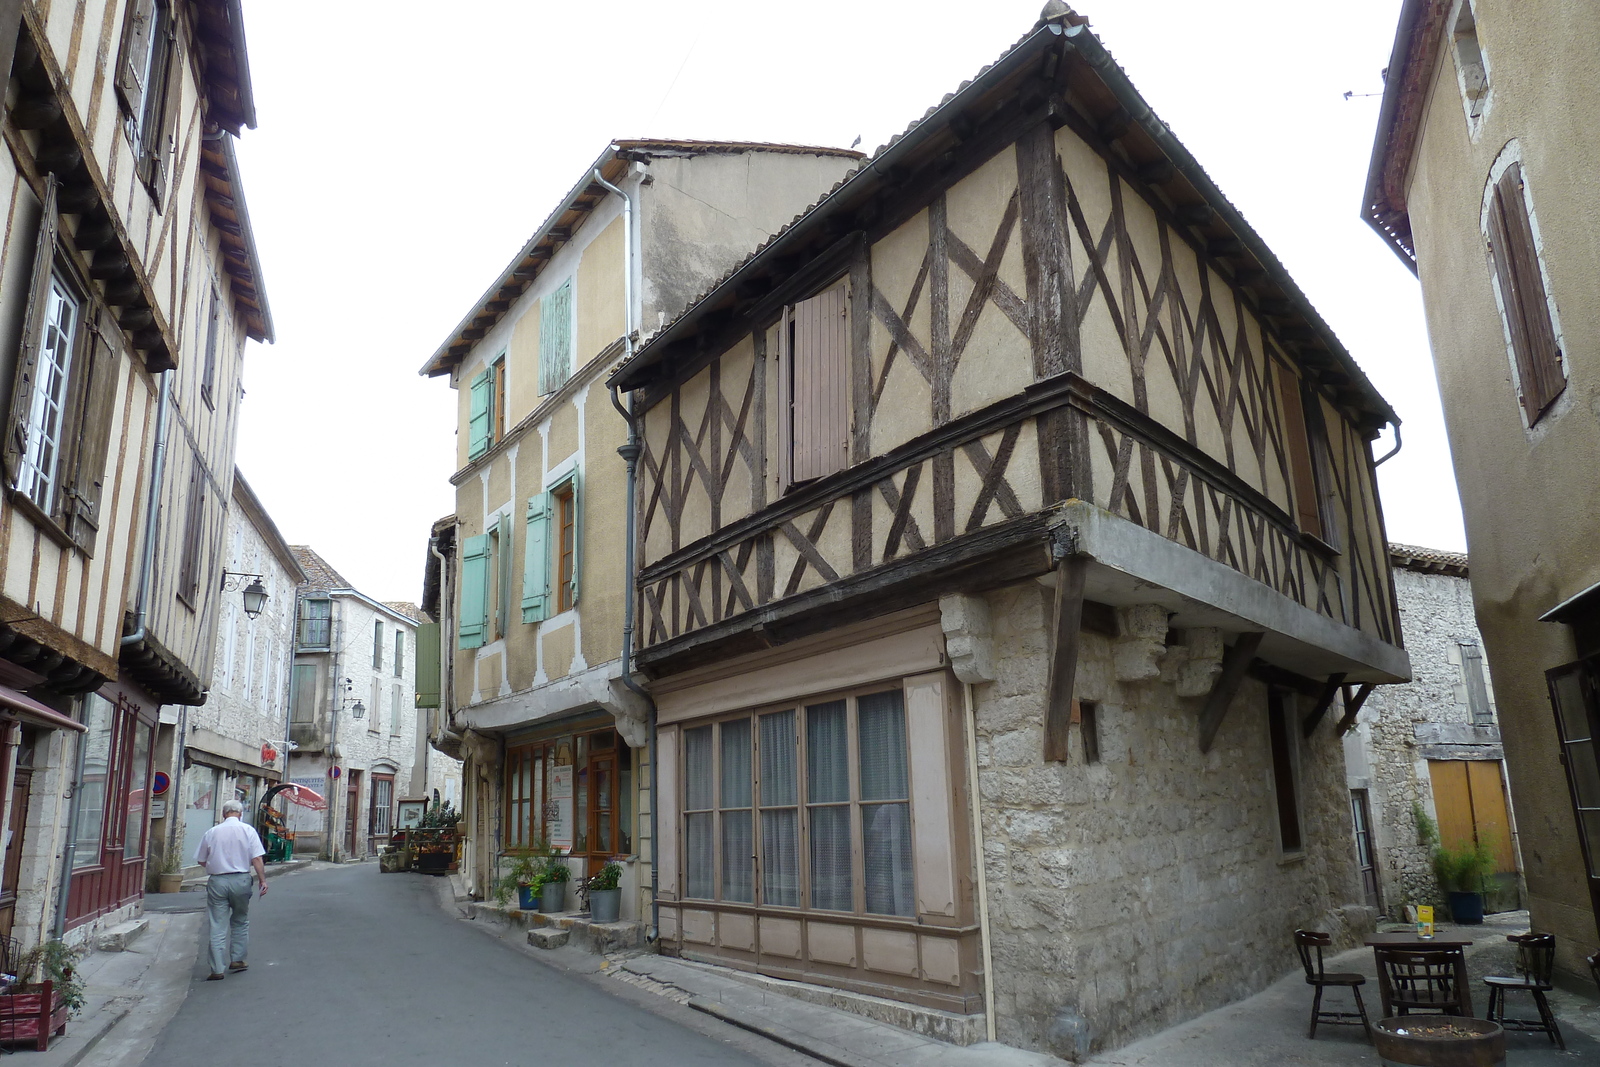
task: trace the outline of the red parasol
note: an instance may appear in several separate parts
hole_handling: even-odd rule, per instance
[[[281,793],[294,803],[315,810],[325,810],[327,805],[326,797],[314,790],[300,784],[288,783],[281,788]]]

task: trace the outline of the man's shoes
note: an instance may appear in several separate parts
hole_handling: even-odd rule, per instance
[[[209,981],[219,981],[225,979],[225,974],[220,972],[210,974],[207,979]]]
[[[248,969],[248,964],[243,961],[236,961],[229,964],[228,970],[231,972],[242,972]]]

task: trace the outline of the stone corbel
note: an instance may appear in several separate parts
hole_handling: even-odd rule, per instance
[[[486,775],[496,773],[501,762],[501,746],[498,738],[469,729],[461,737],[461,748],[464,760],[473,763],[480,772]]]
[[[647,746],[649,737],[649,724],[650,704],[644,697],[628,687],[620,675],[608,680],[609,699],[606,708],[614,717],[617,729],[623,740],[630,748],[639,749]]]
[[[1222,661],[1225,645],[1222,630],[1211,627],[1190,628],[1185,633],[1184,647],[1187,653],[1186,660],[1177,673],[1175,689],[1179,697],[1202,697],[1209,694],[1222,670]]]
[[[1118,636],[1112,643],[1113,667],[1117,681],[1128,682],[1148,681],[1159,676],[1161,659],[1166,651],[1166,639],[1168,620],[1166,609],[1156,604],[1143,604],[1117,609]]]
[[[987,601],[979,596],[953,594],[940,597],[941,626],[946,640],[946,650],[953,671],[962,682],[973,684],[994,681],[996,677],[993,666],[991,617]]]

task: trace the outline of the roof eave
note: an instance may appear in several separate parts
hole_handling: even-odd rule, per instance
[[[1403,218],[1410,224],[1406,203],[1391,204],[1384,189],[1385,177],[1393,162],[1391,158],[1401,102],[1408,92],[1407,77],[1412,37],[1422,16],[1435,0],[1403,0],[1385,77],[1385,83],[1361,206],[1362,218],[1396,254],[1414,275],[1418,270],[1413,250],[1398,238],[1385,219]],[[1409,158],[1400,162],[1409,167]]]

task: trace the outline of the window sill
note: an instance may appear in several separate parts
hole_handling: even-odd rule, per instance
[[[58,520],[49,515],[28,496],[15,488],[7,488],[7,496],[14,507],[21,512],[39,529],[62,549],[78,547],[65,529],[61,526]]]
[[[1275,862],[1280,867],[1285,867],[1297,865],[1304,863],[1306,859],[1306,854],[1303,850],[1296,852],[1281,853]]]

